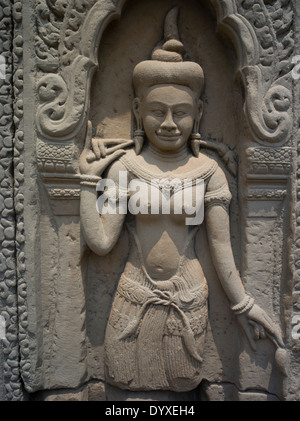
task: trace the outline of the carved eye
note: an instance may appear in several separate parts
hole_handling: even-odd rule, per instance
[[[174,111],[174,116],[177,117],[182,117],[186,115],[187,114],[183,111],[176,111],[175,113]]]
[[[157,117],[162,117],[164,116],[164,112],[162,110],[156,109],[154,110],[152,110],[152,114],[156,116]]]

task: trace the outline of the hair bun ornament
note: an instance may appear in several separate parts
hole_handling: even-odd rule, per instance
[[[179,36],[177,24],[179,9],[177,6],[168,13],[165,19],[164,30],[164,36],[165,42],[153,51],[152,56],[152,60],[155,60],[169,62],[182,62],[183,60],[184,47],[182,43],[179,39]]]
[[[170,40],[165,43],[162,47],[155,50],[152,54],[152,60],[155,60],[165,62],[181,62],[183,61],[182,54],[181,50],[183,49],[184,50],[183,44],[179,41],[175,40]]]
[[[133,82],[135,90],[138,96],[142,95],[144,90],[156,85],[163,84],[175,84],[189,87],[193,92],[196,97],[200,97],[204,83],[204,74],[200,65],[191,61],[184,61],[183,56],[185,49],[183,44],[180,40],[177,23],[179,9],[177,6],[170,10],[166,16],[164,26],[164,40],[159,43],[152,52],[151,60],[147,60],[140,63],[135,67],[133,74]]]

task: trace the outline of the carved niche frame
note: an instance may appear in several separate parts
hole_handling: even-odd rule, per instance
[[[38,104],[35,121],[37,134],[36,153],[37,165],[55,214],[79,213],[79,178],[77,162],[79,151],[85,131],[89,110],[91,80],[97,68],[97,53],[103,33],[111,21],[121,17],[126,0],[74,0],[67,3],[59,0],[36,0],[36,35],[35,44]],[[294,199],[294,181],[290,182],[295,163],[295,130],[293,103],[293,92],[294,82],[291,77],[291,57],[294,53],[293,27],[294,5],[292,0],[287,0],[282,7],[285,13],[278,13],[278,8],[273,10],[268,0],[209,0],[216,13],[218,32],[228,35],[238,56],[237,74],[242,81],[245,93],[244,112],[249,132],[249,142],[240,161],[246,183],[246,188],[240,199],[245,207],[245,222],[254,210],[253,203],[269,203],[282,207],[288,190]],[[28,332],[24,246],[25,237],[22,202],[22,144],[23,140],[22,119],[22,66],[19,62],[14,75],[14,79],[17,101],[14,108],[16,130],[14,135],[15,155],[15,176],[20,178],[15,187],[18,296],[20,353],[20,373],[29,391],[32,376],[28,346]],[[290,316],[300,310],[299,298],[300,292],[294,284],[294,269],[291,264],[287,271],[290,275],[286,288],[287,293],[282,311]],[[17,58],[22,56],[22,3],[15,0],[15,53]],[[290,349],[298,354],[300,346],[289,339]],[[291,325],[282,326],[285,336],[289,338]],[[291,244],[287,250],[290,261],[293,251]]]

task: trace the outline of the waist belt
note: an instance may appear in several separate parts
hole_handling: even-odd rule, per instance
[[[199,306],[201,301],[203,300],[203,289],[200,287],[194,289],[190,292],[185,293],[181,291],[174,292],[170,291],[152,290],[136,282],[129,279],[123,274],[121,277],[118,287],[118,293],[126,299],[135,304],[142,305],[135,319],[130,322],[124,331],[119,337],[119,339],[127,339],[134,335],[136,336],[144,315],[150,305],[159,305],[173,308],[180,318],[183,326],[182,337],[185,345],[190,355],[198,361],[202,363],[202,359],[198,354],[196,347],[196,342],[190,324],[189,320],[185,314],[179,306],[181,304],[188,306],[190,310]],[[176,276],[171,279],[178,284],[180,278]]]

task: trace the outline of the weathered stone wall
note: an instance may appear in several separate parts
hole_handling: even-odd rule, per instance
[[[96,134],[105,137],[132,137],[133,123],[131,104],[134,95],[131,79],[133,67],[140,61],[148,58],[155,44],[161,39],[164,15],[174,4],[169,0],[85,0],[59,1],[38,0],[12,1],[0,0],[0,55],[6,59],[6,77],[0,81],[0,315],[6,326],[6,337],[0,339],[0,400],[45,399],[105,399],[104,388],[103,346],[105,327],[114,290],[126,258],[128,239],[124,231],[115,249],[108,256],[101,258],[86,250],[80,231],[80,179],[78,161],[84,142],[87,120],[92,120]],[[219,354],[219,360],[207,359],[207,396],[221,396],[225,399],[251,399],[244,390],[249,389],[267,394],[269,399],[300,400],[300,339],[293,335],[299,322],[299,255],[298,153],[300,80],[293,77],[293,59],[300,50],[300,4],[295,0],[221,0],[201,1],[177,1],[181,9],[179,30],[191,60],[201,63],[207,76],[203,97],[205,108],[200,132],[205,139],[226,144],[234,151],[238,164],[238,176],[226,173],[233,193],[231,216],[234,255],[246,289],[280,327],[288,354],[287,377],[277,372],[269,357],[273,346],[259,348],[258,365],[242,338],[238,356],[230,345],[238,336],[234,318],[226,306],[227,300],[217,283],[216,273],[210,267],[212,295],[207,354]],[[199,237],[196,250],[208,266],[209,257],[201,252],[206,245]]]

